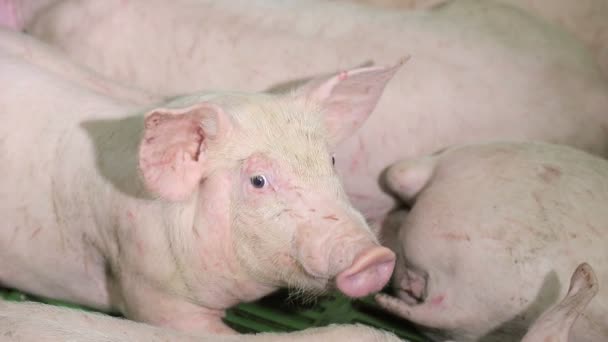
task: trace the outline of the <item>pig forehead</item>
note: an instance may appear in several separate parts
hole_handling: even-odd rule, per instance
[[[288,98],[266,98],[265,100],[246,103],[232,109],[232,114],[236,122],[239,132],[239,137],[236,141],[243,157],[255,154],[261,154],[278,161],[278,164],[288,167],[299,176],[327,175],[331,174],[331,157],[327,142],[325,128],[321,119],[321,111],[307,103]]]

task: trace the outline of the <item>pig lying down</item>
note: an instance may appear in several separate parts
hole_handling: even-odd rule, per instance
[[[517,7],[543,18],[568,30],[585,43],[592,52],[597,62],[601,67],[605,75],[608,75],[608,1],[603,0],[496,0],[497,2]],[[444,4],[450,0],[337,0],[339,1],[352,2],[388,8],[398,8],[406,10],[427,9]],[[32,9],[26,9],[25,13],[31,13]],[[26,1],[25,5],[31,5]],[[24,18],[21,22],[25,22]]]
[[[243,301],[252,301],[286,285],[312,294],[325,291],[335,279],[335,287],[350,297],[361,297],[380,290],[391,277],[395,256],[388,248],[381,247],[360,213],[351,207],[332,165],[331,147],[354,132],[356,121],[373,109],[384,87],[400,66],[359,68],[304,84],[297,92],[281,95],[254,93],[205,93],[182,97],[157,108],[143,108],[97,94],[15,57],[0,54],[0,81],[7,86],[0,93],[0,175],[0,284],[43,296],[79,303],[103,310],[117,310],[131,319],[188,331],[230,332],[220,321],[225,309]]]
[[[459,341],[510,341],[521,336],[538,316],[566,294],[571,273],[580,263],[587,262],[594,267],[600,284],[608,283],[608,227],[608,161],[568,147],[542,143],[489,143],[450,148],[437,154],[397,163],[386,170],[387,187],[412,207],[410,211],[397,211],[388,218],[385,233],[398,257],[393,284],[397,298],[379,295],[377,299],[381,305],[418,324],[444,332],[449,337]],[[592,301],[575,324],[571,335],[574,342],[608,340],[608,287],[601,287],[596,299]]]
[[[24,60],[58,76],[100,94],[109,96],[115,99],[119,99],[140,105],[147,105],[161,102],[162,98],[134,88],[128,87],[107,79],[96,73],[71,61],[69,57],[62,52],[28,35],[0,28],[0,53]]]
[[[191,92],[198,89],[235,89],[251,91],[276,87],[287,82],[358,65],[371,59],[380,64],[391,63],[400,56],[411,55],[407,71],[398,73],[388,86],[372,117],[360,117],[361,128],[335,148],[336,168],[354,205],[376,226],[393,206],[393,200],[379,189],[377,180],[386,166],[402,158],[418,157],[449,145],[497,139],[514,140],[540,140],[571,145],[597,154],[608,155],[608,86],[593,58],[579,41],[523,12],[485,0],[450,1],[443,6],[419,12],[372,10],[346,3],[332,3],[328,1],[272,0],[195,1],[133,0],[77,1],[65,0],[39,12],[26,23],[27,32],[64,50],[73,58],[110,78],[165,95]]]
[[[58,342],[62,341],[85,342],[130,342],[134,341],[151,342],[281,342],[305,342],[314,341],[323,342],[327,341],[338,342],[397,342],[402,341],[392,334],[360,325],[336,325],[320,328],[313,328],[298,332],[290,333],[269,333],[253,335],[220,335],[200,334],[196,336],[180,332],[95,313],[81,311],[35,303],[15,303],[0,301],[0,335],[3,341],[36,342]]]
[[[301,332],[286,334],[230,335],[219,336],[204,335],[192,336],[184,333],[108,316],[34,303],[14,303],[0,301],[0,336],[4,336],[6,340],[43,342],[44,341],[85,341],[89,342],[106,341],[172,341],[176,342],[231,341],[254,341],[276,342],[319,341],[396,342],[400,340],[392,334],[357,325],[347,325],[308,329]],[[581,264],[572,276],[570,289],[566,297],[560,303],[543,314],[532,326],[521,342],[568,342],[567,335],[573,322],[577,319],[580,313],[597,292],[598,284],[592,269],[588,264]]]

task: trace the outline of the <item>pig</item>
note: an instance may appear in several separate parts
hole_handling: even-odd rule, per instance
[[[108,79],[85,67],[83,67],[74,62],[64,53],[28,35],[10,30],[0,28],[0,53],[27,61],[27,62],[83,87],[103,95],[142,106],[160,103],[165,99],[163,97],[154,95],[135,88],[123,85]]]
[[[498,0],[502,3],[520,8],[562,27],[584,42],[592,52],[605,75],[608,75],[608,0],[580,0],[576,1],[566,0]],[[341,1],[352,2],[369,6],[375,6],[392,9],[413,10],[423,10],[445,4],[448,0],[338,0]]]
[[[583,262],[593,265],[600,284],[608,282],[607,251],[608,239],[608,161],[567,146],[538,142],[495,142],[454,146],[424,157],[400,161],[386,169],[385,188],[400,198],[408,209],[396,209],[386,221],[384,237],[398,256],[392,287],[396,297],[387,294],[376,296],[377,303],[417,324],[427,327],[431,336],[452,338],[457,341],[508,341],[519,340],[533,321],[544,311],[565,295],[572,270]],[[592,301],[574,325],[571,335],[574,342],[608,340],[608,288],[600,288],[596,300]]]
[[[0,286],[15,288],[41,296],[77,303],[104,311],[118,311],[129,319],[189,332],[232,332],[221,320],[225,309],[244,301],[253,301],[281,287],[289,287],[313,296],[335,287],[351,298],[363,297],[382,289],[391,276],[396,255],[380,244],[361,214],[351,206],[332,164],[331,148],[357,128],[355,122],[372,111],[385,86],[402,64],[359,68],[314,80],[291,93],[202,92],[179,97],[163,104],[144,107],[99,94],[10,54],[0,54],[0,80],[5,86],[0,94],[0,199]]]
[[[336,325],[319,328],[312,328],[296,333],[269,333],[254,335],[218,335],[196,336],[100,314],[30,302],[19,303],[0,301],[0,334],[5,340],[28,341],[84,341],[91,342],[111,340],[115,342],[126,341],[172,341],[176,342],[231,341],[343,341],[348,342],[353,341],[396,342],[401,340],[391,334],[360,325]],[[555,342],[568,342],[567,335],[572,324],[597,292],[598,284],[592,268],[584,262],[576,270],[571,279],[570,289],[566,297],[560,303],[543,314],[533,325],[525,336],[522,342],[550,341]]]
[[[312,328],[292,333],[267,333],[252,335],[216,335],[208,334],[194,335],[100,314],[30,302],[19,303],[0,301],[0,335],[3,341],[38,342],[72,341],[101,342],[128,342],[135,341],[158,342],[204,342],[208,341],[219,342],[290,342],[323,341],[348,342],[353,341],[368,342],[399,342],[400,340],[393,334],[361,325],[334,325],[318,328]]]
[[[77,1],[66,0],[58,2],[22,25],[27,32],[66,51],[73,59],[112,79],[165,96],[191,92],[198,89],[238,89],[245,92],[266,89],[281,93],[302,80],[359,65],[369,60],[385,65],[402,56],[410,56],[407,70],[396,75],[386,89],[373,115],[358,119],[359,130],[334,148],[336,169],[355,208],[361,211],[374,229],[378,228],[395,202],[378,187],[378,179],[386,166],[401,159],[423,156],[445,146],[496,139],[515,140],[539,140],[570,145],[604,156],[608,156],[608,84],[592,57],[581,43],[563,32],[520,11],[489,1],[456,1],[421,12],[374,10],[348,3],[286,0],[186,1],[135,0]]]
[[[583,263],[577,268],[572,276],[570,283],[570,287],[566,296],[561,302],[540,316],[523,338],[521,342],[534,342],[538,341],[551,342],[568,342],[570,329],[574,323],[588,304],[598,292],[598,284],[597,279],[593,270],[589,264]]]

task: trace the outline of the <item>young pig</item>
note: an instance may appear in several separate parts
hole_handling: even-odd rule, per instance
[[[459,341],[509,341],[519,339],[537,317],[566,294],[571,273],[581,262],[587,262],[594,267],[601,284],[608,283],[608,224],[608,161],[569,147],[542,143],[502,143],[497,142],[450,148],[434,155],[397,163],[386,170],[387,187],[411,206],[411,212],[398,211],[387,219],[387,236],[398,256],[393,285],[398,297],[377,296],[378,303],[414,322],[438,330]],[[600,288],[598,295],[573,327],[573,341],[604,341],[608,339],[608,288]]]
[[[134,341],[151,342],[267,342],[303,342],[314,341],[323,342],[327,341],[344,342],[400,342],[398,338],[392,334],[360,325],[336,325],[319,328],[314,328],[292,333],[268,333],[253,335],[223,335],[201,334],[196,336],[105,315],[35,303],[15,303],[0,301],[0,335],[3,341],[36,342],[57,342],[61,341],[84,342],[130,342]]]
[[[251,91],[276,87],[285,82],[356,65],[373,58],[377,63],[388,63],[403,55],[411,55],[407,71],[399,73],[387,88],[373,116],[359,118],[360,130],[336,147],[336,168],[354,205],[373,223],[381,221],[394,202],[378,188],[377,180],[385,166],[402,158],[417,157],[452,144],[476,142],[491,139],[526,140],[533,139],[566,144],[608,156],[608,86],[597,66],[582,44],[558,29],[522,12],[490,1],[462,0],[420,12],[371,10],[355,4],[292,0],[198,0],[131,0],[77,1],[65,0],[36,15],[27,26],[28,32],[67,51],[72,57],[111,78],[166,95],[204,89],[235,89]]]
[[[0,94],[0,215],[0,284],[43,296],[75,302],[103,310],[118,310],[128,318],[188,331],[230,331],[220,320],[225,309],[239,302],[255,300],[284,285],[314,293],[325,290],[334,278],[336,287],[350,297],[362,297],[381,289],[390,278],[396,256],[387,248],[381,247],[360,213],[351,207],[332,165],[331,146],[354,132],[356,121],[373,109],[384,87],[399,66],[360,68],[312,82],[287,95],[219,92],[184,96],[157,108],[145,109],[97,94],[15,57],[0,54],[0,80],[5,86]]]

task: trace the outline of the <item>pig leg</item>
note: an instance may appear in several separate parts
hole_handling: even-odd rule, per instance
[[[210,332],[221,334],[233,334],[236,332],[221,321],[225,314],[223,310],[207,308],[193,303],[183,301],[181,298],[172,297],[164,293],[158,292],[153,289],[147,289],[138,284],[133,284],[133,286],[123,286],[124,306],[123,314],[131,319],[148,323],[154,325],[197,334]]]
[[[558,304],[543,314],[532,326],[521,342],[547,341],[567,342],[570,330],[574,323],[591,300],[597,293],[599,288],[597,279],[593,270],[586,262],[577,267],[571,279],[569,291],[564,299]]]

